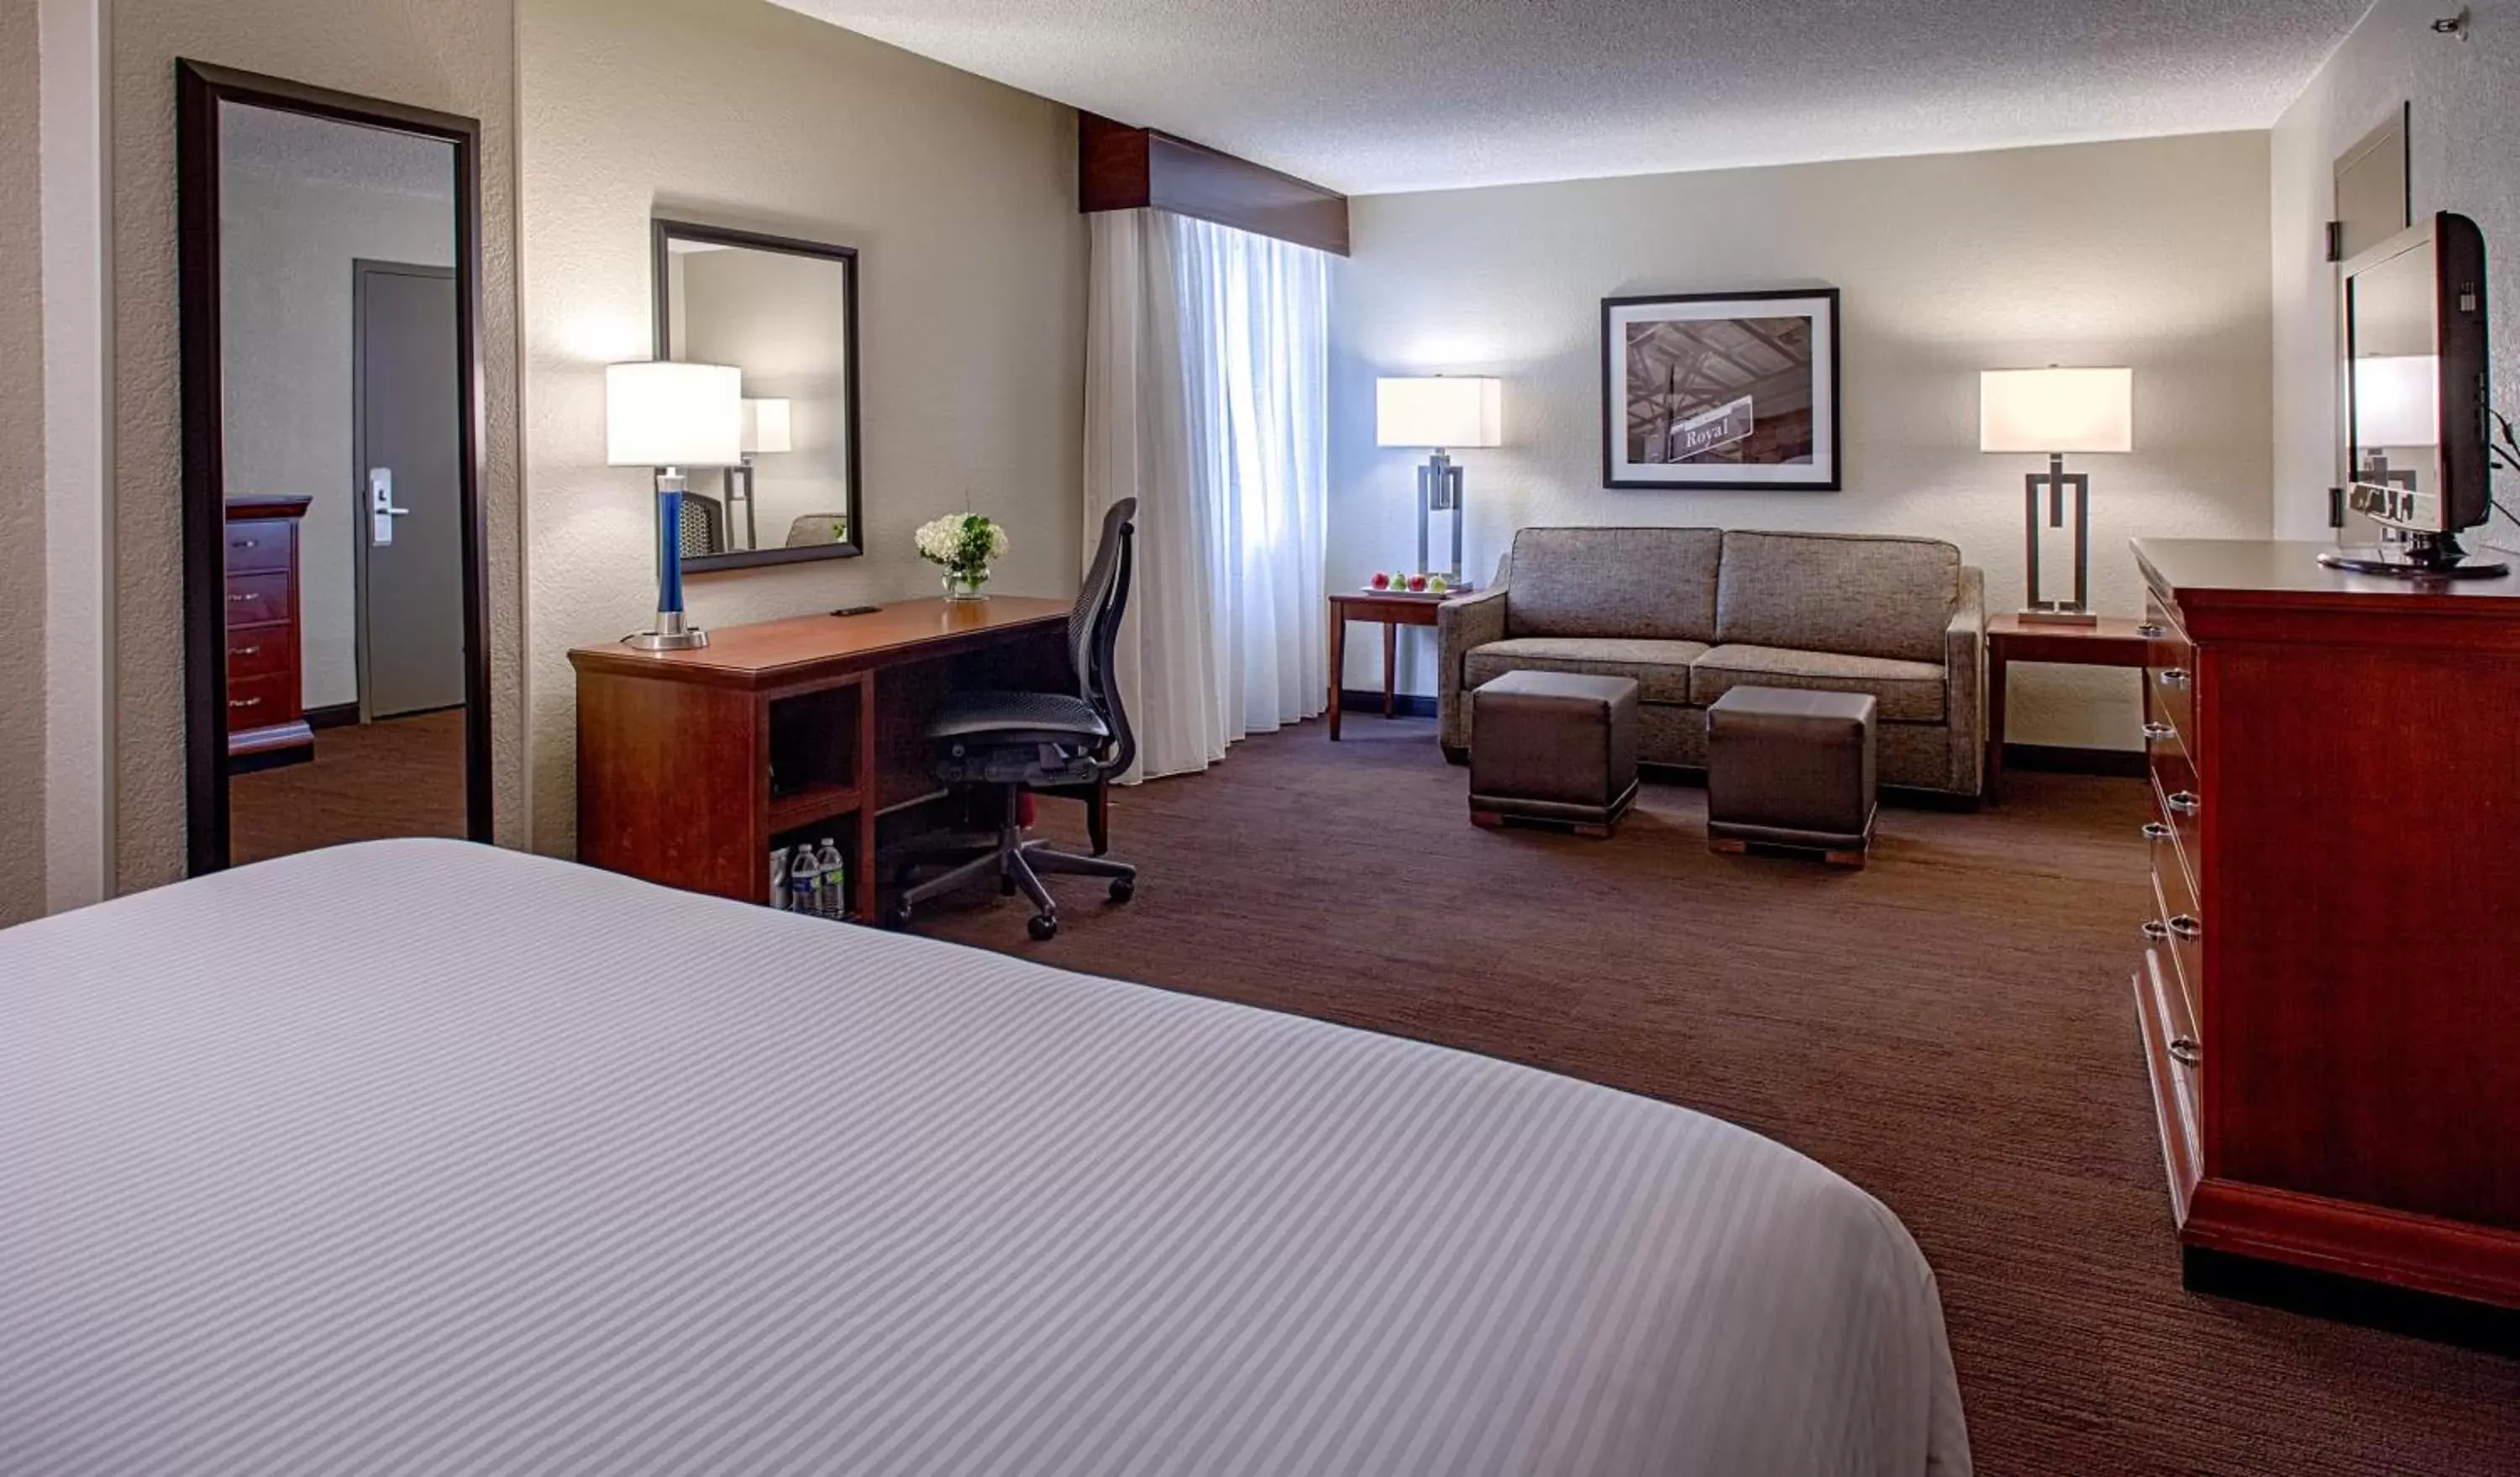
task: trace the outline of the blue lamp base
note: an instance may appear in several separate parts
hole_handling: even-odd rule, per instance
[[[680,536],[682,506],[688,481],[678,469],[667,468],[658,475],[656,530],[659,591],[654,628],[622,637],[622,644],[638,650],[662,651],[700,649],[708,644],[706,631],[689,624],[683,606]]]

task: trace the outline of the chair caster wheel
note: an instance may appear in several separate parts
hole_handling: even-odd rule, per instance
[[[886,915],[886,921],[895,929],[906,929],[912,924],[915,909],[914,905],[906,900],[893,905]]]
[[[1027,926],[1030,937],[1036,941],[1050,941],[1058,932],[1058,922],[1055,917],[1036,915],[1028,919]]]
[[[1108,892],[1110,901],[1115,904],[1125,904],[1133,899],[1135,891],[1135,879],[1121,878],[1110,881]]]

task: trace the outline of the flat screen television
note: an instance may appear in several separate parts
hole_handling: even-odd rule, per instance
[[[2322,553],[2322,563],[2359,572],[2408,577],[2492,576],[2504,572],[2502,564],[2469,559],[2456,535],[2487,521],[2491,514],[2491,465],[2483,242],[2476,224],[2462,215],[2443,211],[2368,248],[2346,263],[2343,278],[2343,426],[2347,507],[2406,535],[2402,545]]]

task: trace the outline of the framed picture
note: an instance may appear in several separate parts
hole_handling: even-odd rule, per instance
[[[1602,305],[1603,481],[1610,488],[1685,488],[1837,491],[1841,485],[1837,289],[1604,298]]]

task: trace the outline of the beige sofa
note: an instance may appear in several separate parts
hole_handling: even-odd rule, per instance
[[[1439,608],[1439,714],[1446,756],[1462,763],[1473,742],[1468,693],[1507,670],[1549,670],[1627,677],[1639,684],[1642,761],[1698,768],[1705,762],[1705,708],[1735,685],[1868,693],[1876,699],[1879,778],[1886,784],[1972,796],[1982,787],[1985,610],[1981,570],[1962,564],[1954,545],[1926,539],[1702,529],[1534,527],[1520,530],[1491,588]]]

